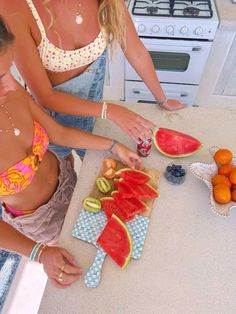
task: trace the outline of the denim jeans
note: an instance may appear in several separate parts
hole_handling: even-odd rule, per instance
[[[64,92],[74,96],[80,98],[93,101],[101,101],[103,97],[103,89],[104,85],[105,71],[106,59],[107,51],[104,51],[102,55],[87,68],[83,73],[78,76],[67,81],[54,87],[55,90]],[[46,111],[60,123],[66,126],[68,126],[81,129],[88,132],[92,132],[95,121],[95,117],[88,117],[63,114],[48,110]],[[63,157],[67,156],[72,152],[72,148],[65,147],[52,144],[50,144],[49,149],[56,153],[59,157]],[[77,154],[83,158],[85,154],[85,149],[75,149]]]

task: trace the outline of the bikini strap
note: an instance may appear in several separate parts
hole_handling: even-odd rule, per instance
[[[26,0],[26,1],[28,5],[31,10],[33,17],[34,17],[40,31],[42,37],[46,37],[46,34],[44,26],[40,17],[34,4],[32,0]]]

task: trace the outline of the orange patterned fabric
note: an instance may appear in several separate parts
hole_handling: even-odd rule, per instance
[[[40,162],[41,162],[44,155],[48,147],[49,141],[46,131],[44,129],[38,122],[34,121],[34,136],[32,146],[32,154],[29,156],[18,162],[2,173],[0,175],[0,195],[9,195],[14,194],[23,190],[31,183],[38,168]]]

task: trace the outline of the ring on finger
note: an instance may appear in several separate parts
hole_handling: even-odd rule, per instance
[[[63,276],[63,272],[62,270],[58,276],[57,280],[60,282],[63,282],[64,281],[62,277]]]
[[[66,266],[67,263],[65,261],[63,265],[60,269],[61,269],[61,273],[62,271],[63,273]]]

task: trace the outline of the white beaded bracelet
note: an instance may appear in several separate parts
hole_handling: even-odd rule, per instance
[[[101,116],[102,119],[106,119],[107,117],[107,104],[104,100],[102,107]]]

